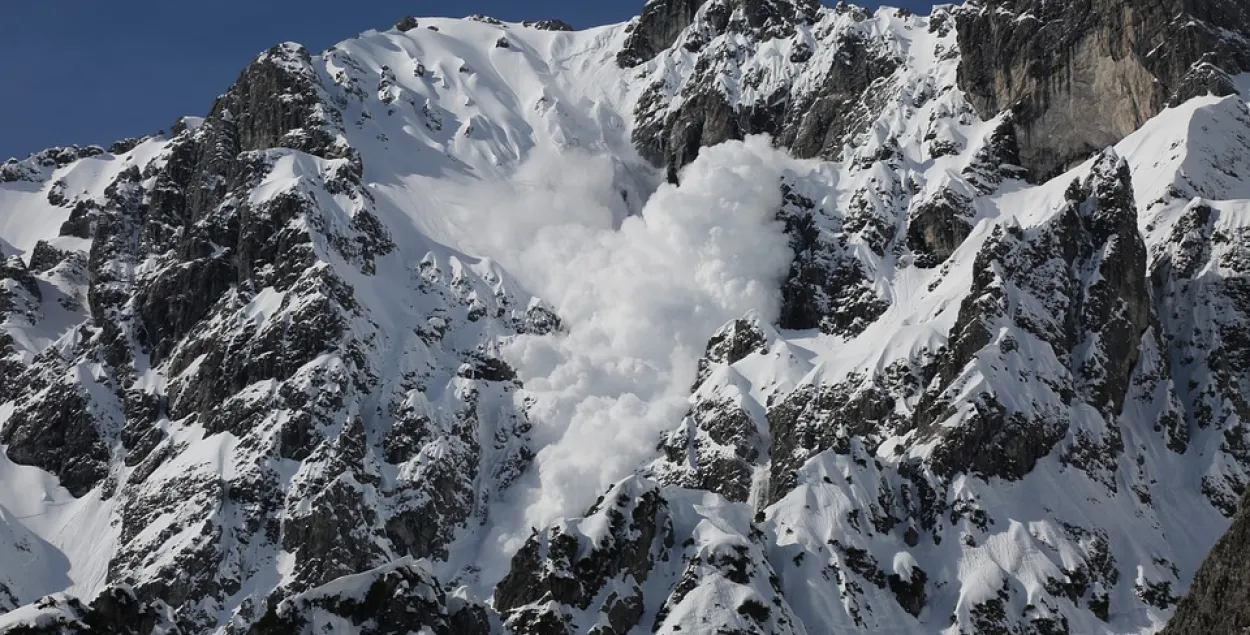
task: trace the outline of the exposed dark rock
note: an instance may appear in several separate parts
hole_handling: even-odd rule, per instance
[[[540,304],[534,304],[527,309],[524,320],[516,324],[515,328],[520,332],[538,335],[544,335],[560,331],[563,327],[560,318],[550,309]]]
[[[650,86],[638,103],[633,141],[643,156],[655,164],[667,167],[670,181],[675,181],[678,170],[696,158],[700,148],[758,133],[774,134],[778,145],[789,148],[796,156],[836,158],[841,154],[843,142],[866,125],[870,114],[884,105],[884,94],[874,101],[867,88],[892,73],[899,63],[859,36],[849,32],[837,44],[843,61],[826,70],[823,83],[813,91],[782,88],[779,93],[757,103],[730,103],[716,86],[715,76],[743,53],[730,51],[704,56],[681,91],[675,108],[670,108],[668,92],[673,88],[660,83]],[[704,39],[734,32],[757,44],[792,35],[796,25],[814,22],[820,7],[815,1],[759,0],[715,0],[705,12]],[[641,63],[669,46],[693,20],[700,3],[670,0],[656,0],[648,4],[617,60],[625,66]]]
[[[1091,175],[1077,195],[1083,224],[1089,240],[1082,258],[1098,262],[1098,279],[1086,287],[1078,322],[1097,341],[1099,350],[1089,352],[1078,368],[1081,390],[1088,395],[1089,403],[1102,411],[1119,414],[1123,407],[1133,369],[1137,362],[1141,337],[1151,323],[1150,291],[1146,277],[1146,248],[1137,227],[1137,209],[1133,194],[1132,180],[1127,163],[1113,153],[1104,153],[1095,164]]]
[[[0,164],[0,183],[9,183],[23,181],[36,181],[40,174],[38,170],[24,162],[20,162],[15,159],[11,158],[3,164]]]
[[[386,439],[389,460],[396,459],[412,460],[421,454],[413,454],[413,449],[427,444],[440,456],[438,461],[428,461],[411,475],[402,480],[391,494],[393,503],[391,517],[385,522],[385,533],[397,552],[410,554],[417,557],[446,557],[446,547],[451,541],[457,528],[461,527],[473,512],[476,493],[474,479],[481,469],[481,447],[478,441],[481,414],[477,410],[477,405],[471,401],[462,410],[438,426],[421,414],[399,409],[394,426]],[[527,455],[519,459],[523,462],[528,459]]]
[[[847,253],[844,233],[832,231],[839,224],[831,218],[831,212],[798,193],[788,184],[782,184],[784,205],[777,217],[785,223],[791,249],[796,253],[782,287],[782,305],[778,325],[786,329],[819,329],[825,333],[852,337],[863,331],[888,308],[888,304],[877,295],[859,260]]]
[[[31,251],[29,267],[31,271],[38,273],[46,273],[64,261],[68,254],[53,247],[47,241],[39,240]]]
[[[606,602],[602,612],[606,619],[607,626],[590,631],[597,635],[612,635],[628,633],[634,627],[640,623],[645,611],[645,606],[641,594],[637,593],[623,596],[613,593]],[[633,591],[639,591],[636,587]]]
[[[731,365],[753,353],[764,353],[769,343],[760,325],[755,321],[739,319],[726,324],[709,339],[704,357],[700,359],[697,378],[695,384],[696,390],[716,365]]]
[[[285,146],[327,158],[355,157],[354,153],[332,134],[338,110],[319,108],[323,101],[318,94],[319,81],[311,67],[309,52],[298,44],[286,43],[275,47],[260,56],[246,68],[229,91],[217,100],[202,127],[205,136],[196,150],[195,166],[187,166],[192,177],[198,179],[186,196],[191,220],[199,220],[204,212],[214,207],[224,193],[223,186],[228,186],[246,165],[237,163],[239,153]]]
[[[109,146],[108,153],[116,155],[126,153],[132,150],[145,140],[145,138],[132,137],[120,140],[115,142]]]
[[[1160,635],[1192,635],[1222,633],[1240,633],[1250,626],[1250,605],[1244,600],[1250,592],[1250,508],[1243,497],[1241,508],[1233,519],[1232,525],[1207,556],[1195,575],[1188,594],[1177,603],[1175,613]]]
[[[662,51],[669,48],[684,29],[691,24],[698,9],[706,0],[649,0],[643,9],[639,18],[631,25],[629,35],[621,52],[617,56],[617,63],[622,67],[633,67],[650,60]]]
[[[103,590],[89,606],[74,597],[50,596],[36,602],[37,617],[24,623],[20,623],[5,631],[12,635],[179,635],[184,632],[171,619],[168,607],[161,603],[146,603],[139,600],[131,588],[123,586],[111,586]]]
[[[11,256],[0,263],[0,285],[6,280],[12,280],[36,301],[42,300],[42,295],[37,282],[21,258],[17,256]],[[8,296],[8,292],[0,286],[0,312],[5,312],[13,310],[12,301]]]
[[[874,48],[873,44],[853,34],[849,34],[837,43],[842,62],[831,67],[822,85],[813,92],[791,96],[790,104],[775,131],[766,129],[749,131],[775,133],[778,144],[790,149],[797,157],[839,159],[844,143],[867,125],[871,115],[882,107],[886,91],[869,91],[873,87],[896,70],[899,61]]]
[[[337,580],[330,586],[312,589],[270,606],[263,616],[247,631],[248,635],[300,635],[309,631],[314,612],[324,612],[348,621],[357,627],[362,635],[383,635],[408,632],[427,632],[436,635],[490,635],[491,627],[485,608],[449,597],[424,564],[407,558],[392,564]],[[342,587],[347,587],[351,592],[341,593]]]
[[[1229,74],[1250,70],[1250,10],[1238,0],[1084,0],[1056,3],[1039,0],[973,0],[955,12],[962,60],[957,81],[984,118],[1011,109],[1020,144],[1022,162],[1039,180],[1053,176],[1074,162],[1120,140],[1170,103],[1214,88],[1227,94],[1227,86],[1211,69],[1194,65],[1202,61]]]
[[[0,434],[0,441],[8,446],[6,454],[15,464],[36,466],[58,476],[60,484],[76,497],[83,496],[101,482],[108,473],[108,465],[111,455],[99,430],[83,387],[62,376],[46,388],[19,401],[17,408]]]
[[[527,27],[548,31],[570,32],[575,29],[568,23],[558,19],[546,19],[548,20],[524,21],[522,24]]]
[[[299,562],[295,572],[301,588],[323,584],[335,578],[369,569],[385,561],[387,556],[378,544],[384,536],[375,510],[366,505],[361,496],[361,489],[371,483],[364,462],[368,458],[363,424],[358,418],[346,423],[344,432],[332,442],[323,443],[306,462],[322,467],[312,481],[301,484],[297,491],[307,491],[306,512],[286,520],[282,540],[284,550],[297,555]]]
[[[12,158],[0,165],[0,183],[7,183],[23,181],[30,182],[39,182],[45,178],[45,170],[53,169],[65,166],[77,160],[99,156],[105,153],[103,148],[93,145],[82,147],[76,145],[67,147],[49,148],[31,155],[24,162]]]
[[[123,169],[101,197],[76,200],[61,234],[92,241],[87,258],[40,243],[31,255],[42,273],[73,278],[87,286],[89,320],[75,334],[73,347],[59,347],[35,359],[20,381],[11,392],[21,395],[0,434],[11,460],[51,471],[75,497],[99,487],[106,498],[121,488],[119,544],[109,565],[110,580],[132,580],[140,598],[166,600],[182,623],[196,633],[215,625],[221,601],[238,592],[249,572],[234,549],[285,546],[311,556],[292,578],[293,590],[373,567],[387,558],[385,524],[360,497],[360,482],[372,486],[363,431],[347,425],[337,436],[324,434],[332,416],[373,381],[362,344],[343,325],[359,310],[351,289],[322,258],[325,249],[371,276],[374,259],[394,248],[385,230],[370,211],[358,156],[341,142],[338,115],[302,47],[284,44],[261,55],[218,102],[202,124],[181,126],[157,163]],[[158,420],[165,417],[205,427],[209,436],[226,430],[236,435],[238,471],[227,480],[195,472],[142,489],[182,447],[162,433]],[[252,203],[252,191],[291,150],[318,155],[322,172],[302,175],[330,195],[362,203],[350,219],[328,218],[315,196],[293,192]],[[292,486],[308,507],[279,524],[282,500],[276,474],[263,465],[272,457],[332,465],[332,477]],[[253,319],[244,310],[262,289],[277,299],[278,320]],[[135,387],[138,361],[160,370],[171,380],[156,393]],[[110,458],[135,469],[121,484],[108,480]],[[328,370],[305,368],[321,355],[337,355],[344,366]],[[175,544],[172,538],[189,525],[199,537]],[[268,380],[268,387],[249,394],[245,389]],[[160,524],[162,531],[143,535],[144,527]],[[35,158],[56,164],[58,152]],[[224,509],[237,525],[220,521]],[[362,518],[372,518],[370,527],[357,527]]]
[[[997,228],[978,254],[970,293],[962,304],[947,347],[937,352],[932,364],[916,360],[872,379],[852,376],[840,385],[798,389],[768,411],[773,442],[770,500],[777,500],[794,486],[795,472],[807,459],[824,450],[850,452],[852,439],[862,439],[871,449],[875,440],[916,430],[919,444],[938,435],[942,439],[929,454],[928,468],[943,479],[970,472],[990,477],[1021,479],[1070,432],[1065,406],[1012,412],[990,391],[963,397],[955,410],[945,393],[966,372],[976,372],[970,363],[993,348],[995,355],[1014,355],[1019,343],[1005,340],[996,346],[992,339],[1006,321],[1047,343],[1072,370],[1072,385],[1054,387],[1060,401],[1084,400],[1114,422],[1123,407],[1141,339],[1152,321],[1146,278],[1146,251],[1137,227],[1130,178],[1123,160],[1109,152],[1098,161],[1088,179],[1070,188],[1068,201],[1055,219],[1040,229]],[[1094,474],[1107,468],[1123,448],[1113,424],[1103,436],[1079,443],[1065,455],[1070,464]],[[918,405],[910,418],[896,412],[896,401],[918,396]],[[1012,300],[1008,294],[1025,294],[1037,300]]]
[[[205,317],[221,296],[236,283],[238,274],[231,262],[231,251],[223,251],[220,256],[188,261],[180,266],[167,269],[156,276],[140,293],[135,302],[138,306],[139,317],[144,326],[143,334],[150,347],[152,363],[159,363],[167,358],[177,342],[187,335],[198,322]]]
[[[1238,89],[1229,74],[1214,64],[1206,61],[1196,62],[1183,78],[1168,102],[1168,106],[1176,106],[1196,97],[1208,95],[1225,96],[1238,94]]]
[[[710,632],[740,635],[751,633],[765,633],[779,635],[795,633],[793,612],[783,595],[780,580],[769,561],[754,544],[725,542],[716,544],[700,544],[697,551],[687,559],[680,578],[656,614],[653,632],[675,632],[681,630],[680,626],[666,620],[671,613],[682,613],[688,620],[691,615],[697,615],[699,622]],[[694,593],[702,588],[705,593],[710,588],[738,600],[729,602],[713,600],[708,602],[707,595]],[[744,617],[749,625],[743,628],[739,616]],[[732,629],[726,622],[736,624]]]
[[[1065,402],[1079,396],[1114,423],[1123,405],[1137,357],[1140,340],[1152,320],[1145,274],[1146,250],[1137,229],[1131,179],[1125,162],[1110,151],[1101,156],[1086,182],[1072,184],[1065,209],[1035,236],[997,228],[976,258],[972,291],[961,306],[948,349],[936,368],[938,386],[947,386],[990,341],[1001,320],[1010,319],[1027,332],[1047,342],[1072,372],[1075,384],[1060,391]],[[915,421],[922,434],[939,433],[944,438],[933,458],[939,472],[950,475],[971,467],[985,475],[1019,479],[1068,434],[1068,421],[1062,411],[1008,412],[993,394],[983,393],[972,400],[973,409],[959,426],[933,426],[956,415],[937,391],[922,396]],[[1007,298],[1009,288],[1041,300],[1049,312],[1040,315],[1021,309]],[[1100,442],[1096,453],[1116,455],[1121,448],[1116,429]],[[1090,470],[1098,467],[1085,458],[1077,466]],[[1097,274],[1091,277],[1087,270],[1097,267]],[[1006,286],[1000,276],[1012,282]]]
[[[908,421],[894,410],[897,400],[912,397],[922,389],[921,380],[905,362],[899,362],[872,379],[854,373],[844,381],[834,385],[799,387],[769,409],[767,417],[772,436],[769,502],[776,502],[796,485],[796,471],[810,458],[829,449],[844,455],[852,451],[852,439],[862,439],[872,448],[878,441],[904,429]]]
[[[497,382],[509,382],[516,379],[516,372],[503,360],[482,355],[473,355],[470,362],[462,366],[458,375],[466,378]]]
[[[719,398],[716,392],[699,393],[700,387],[716,369],[734,364],[751,355],[766,353],[772,337],[764,332],[772,329],[753,319],[739,319],[727,323],[710,338],[705,355],[700,359],[696,381],[692,389],[698,396],[695,403],[678,428],[662,436],[658,447],[664,457],[652,465],[652,476],[664,484],[703,489],[719,493],[734,501],[746,501],[749,495],[753,472],[765,448],[760,428],[752,415],[736,400]]]
[[[1020,151],[1012,116],[1004,116],[977,151],[969,165],[962,171],[962,175],[982,194],[992,193],[1004,179],[1011,178],[1024,179],[1028,173],[1021,165]]]
[[[759,427],[748,412],[732,402],[700,401],[676,430],[663,436],[659,445],[666,462],[655,467],[656,477],[668,484],[707,490],[721,494],[730,500],[742,502],[748,498],[754,468],[759,460],[764,443],[760,435]]]
[[[48,203],[54,206],[65,206],[69,201],[65,193],[67,186],[65,180],[57,180],[49,190],[47,196]]]
[[[402,18],[395,24],[394,28],[402,32],[411,31],[419,26],[418,20],[414,16],[408,15]]]
[[[568,623],[565,617],[542,609],[543,603],[552,602],[582,610],[589,608],[610,580],[630,575],[638,585],[646,581],[657,559],[666,556],[674,541],[672,523],[668,515],[668,504],[656,484],[633,477],[613,487],[601,501],[589,510],[587,516],[605,516],[608,532],[594,544],[571,527],[554,527],[533,535],[513,558],[509,574],[497,585],[494,596],[496,608],[506,615],[510,625],[525,626],[519,631],[530,633],[560,632],[537,628],[536,621],[555,626]],[[628,618],[636,619],[642,615],[634,610],[624,610],[614,600],[602,607],[615,626],[625,627],[616,632],[626,632],[633,627]]]
[[[971,231],[970,220],[974,213],[970,199],[946,187],[934,196],[918,204],[909,219],[907,237],[908,247],[917,253],[916,265],[923,267],[935,267],[950,257]]]

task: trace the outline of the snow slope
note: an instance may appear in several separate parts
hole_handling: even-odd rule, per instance
[[[290,42],[262,54],[204,120],[187,119],[176,133],[110,148],[63,149],[4,164],[0,180],[0,256],[22,258],[1,281],[0,403],[0,610],[61,591],[88,601],[118,584],[165,604],[186,632],[243,632],[268,619],[346,633],[408,618],[436,632],[472,627],[537,633],[543,624],[616,632],[1151,633],[1165,621],[1250,480],[1241,338],[1248,310],[1240,284],[1250,269],[1250,89],[1170,107],[1112,148],[1048,182],[1030,185],[1002,154],[1007,115],[981,119],[956,86],[960,60],[948,6],[929,16],[823,8],[774,35],[737,28],[741,7],[706,3],[667,50],[632,69],[615,63],[638,21],[573,33],[481,19],[421,19],[414,30],[369,31],[313,56]],[[670,180],[638,154],[638,135],[680,118],[710,93],[742,109],[816,93],[863,49],[892,62],[856,112],[861,128],[822,159],[796,159],[762,135],[705,147]],[[804,290],[824,312],[812,328],[786,328],[799,263],[817,263],[831,278]],[[379,606],[373,626],[357,612],[377,586],[421,610]],[[10,619],[39,618],[28,605]]]

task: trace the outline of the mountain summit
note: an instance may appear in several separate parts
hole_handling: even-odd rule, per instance
[[[1023,635],[1152,633],[1225,632],[1244,627],[1245,551],[1243,496],[1250,478],[1250,11],[1238,0],[972,0],[923,15],[804,0],[652,0],[632,22],[576,32],[563,23],[409,18],[314,53],[285,42],[259,55],[202,117],[182,117],[166,135],[45,151],[0,165],[0,615],[0,631],[19,633],[235,634],[394,633],[558,635],[869,633]]]

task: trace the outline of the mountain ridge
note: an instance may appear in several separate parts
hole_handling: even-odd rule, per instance
[[[769,0],[651,1],[634,22],[578,32],[476,19],[417,19],[417,27],[365,33],[316,56],[289,42],[260,55],[203,119],[185,118],[165,137],[48,151],[0,165],[1,312],[0,507],[8,527],[0,562],[23,562],[39,578],[0,577],[1,627],[19,632],[391,632],[418,625],[437,633],[819,632],[829,629],[922,633],[1148,632],[1163,625],[1213,542],[1230,524],[1247,481],[1245,295],[1250,132],[1244,11],[1213,1],[1176,3],[1197,25],[1143,68],[1161,82],[1129,125],[1059,110],[1088,85],[1039,82],[1023,100],[1002,84],[1023,66],[1040,82],[1036,42],[1008,25],[1047,8],[1021,1],[937,7],[931,16]],[[1092,1],[1033,19],[1072,35],[1067,71],[1096,73],[1095,96],[1144,67],[1088,67],[1081,55],[1124,36],[1119,8]],[[968,40],[987,30],[1004,66],[992,67]],[[1072,123],[1071,136],[1041,134],[1055,120]]]

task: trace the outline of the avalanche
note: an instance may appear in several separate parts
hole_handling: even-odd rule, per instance
[[[970,94],[960,31],[994,16],[989,0],[934,8],[932,15],[778,0],[652,1],[632,23],[572,32],[558,24],[424,18],[346,40],[315,56],[291,42],[262,53],[204,118],[184,118],[169,136],[47,151],[0,165],[0,608],[0,628],[76,624],[105,633],[118,618],[147,633],[397,632],[401,627],[443,633],[1150,633],[1165,623],[1250,482],[1245,278],[1250,268],[1250,78],[1192,63],[1217,91],[1176,100],[1112,146],[1061,158],[1026,149],[1029,111],[981,112],[985,94]],[[1037,156],[1063,164],[1049,179],[1020,165]],[[1039,9],[1015,21],[1057,18]]]

